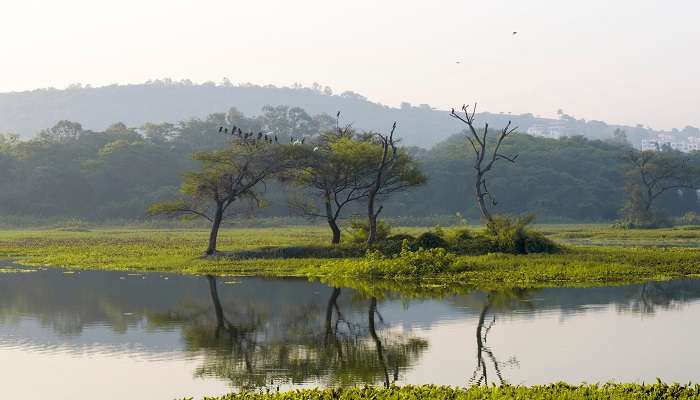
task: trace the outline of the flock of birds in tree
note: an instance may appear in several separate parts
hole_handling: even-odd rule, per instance
[[[256,134],[252,132],[243,132],[241,128],[234,125],[229,131],[229,127],[219,126],[218,132],[223,134],[230,135],[239,139],[242,143],[249,144],[263,143],[268,144],[277,144],[281,142],[276,134],[259,132]],[[306,142],[306,137],[295,138],[294,136],[290,136],[290,145],[302,145]]]

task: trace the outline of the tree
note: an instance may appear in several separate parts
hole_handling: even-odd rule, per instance
[[[650,227],[657,226],[659,222],[658,218],[653,211],[653,205],[660,196],[671,190],[694,189],[698,188],[698,173],[687,164],[687,160],[675,151],[645,151],[629,150],[622,157],[629,167],[626,176],[625,191],[627,195],[627,201],[622,211],[627,224],[638,227]]]
[[[389,134],[373,133],[366,134],[364,140],[355,142],[360,146],[355,146],[354,150],[356,162],[361,162],[366,171],[366,182],[363,197],[367,200],[368,233],[367,244],[371,245],[377,240],[377,219],[384,207],[382,206],[377,207],[377,199],[424,184],[428,180],[420,170],[416,161],[405,149],[398,148],[394,135],[396,127],[395,121]]]
[[[500,131],[494,143],[488,136],[489,123],[485,124],[484,129],[478,132],[474,125],[474,121],[476,110],[476,103],[470,112],[468,106],[463,104],[462,109],[464,116],[457,114],[453,108],[451,111],[450,116],[461,121],[467,125],[469,129],[467,134],[467,138],[475,154],[474,168],[476,172],[475,187],[476,199],[482,215],[487,221],[489,225],[493,225],[493,218],[487,207],[485,198],[488,197],[494,206],[497,204],[494,196],[489,192],[486,182],[486,177],[498,160],[505,160],[514,164],[519,155],[507,156],[499,152],[503,141],[512,135],[517,129],[517,127],[511,128],[511,121]]]
[[[254,206],[261,206],[261,200],[258,188],[265,181],[295,164],[294,157],[290,157],[294,146],[273,145],[255,138],[249,139],[252,133],[244,134],[245,138],[234,139],[229,147],[221,150],[195,153],[194,159],[202,163],[201,171],[191,171],[184,174],[181,189],[182,197],[176,201],[156,203],[149,208],[148,215],[187,216],[204,218],[212,223],[206,255],[216,255],[218,233],[222,223],[229,215],[230,208],[234,203],[247,200]]]
[[[340,244],[341,232],[338,222],[342,212],[348,205],[361,199],[366,196],[365,185],[362,174],[364,167],[353,158],[355,154],[347,149],[352,148],[356,133],[347,127],[323,133],[313,149],[305,146],[304,167],[294,172],[293,182],[319,198],[323,209],[319,213],[316,200],[310,202],[303,198],[292,199],[291,205],[294,210],[303,215],[313,218],[325,218],[332,232],[331,244]]]

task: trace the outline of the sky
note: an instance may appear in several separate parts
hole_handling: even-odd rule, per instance
[[[62,88],[74,83],[97,85],[136,83],[162,78],[220,82],[226,77],[234,83],[328,85],[338,92],[351,90],[383,104],[397,106],[403,101],[445,109],[478,100],[481,110],[554,116],[559,109],[578,118],[634,125],[639,124],[660,129],[700,124],[700,0],[593,0],[585,1],[559,0],[442,0],[438,1],[360,0],[347,1],[309,0],[205,0],[191,1],[169,0],[2,0],[0,7],[0,92],[49,87]]]

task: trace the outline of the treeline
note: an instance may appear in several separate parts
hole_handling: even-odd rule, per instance
[[[236,125],[246,131],[269,133],[288,143],[291,137],[311,136],[336,127],[336,118],[325,114],[311,115],[299,108],[279,106],[265,108],[258,117],[247,117],[235,109],[200,119],[192,119],[176,123],[148,124],[136,130],[119,122],[100,132],[84,129],[79,123],[64,121],[41,132],[35,139],[24,141],[10,135],[0,135],[0,216],[54,217],[77,218],[94,221],[144,218],[148,205],[177,196],[182,172],[199,167],[192,157],[195,152],[225,148],[228,137],[218,132],[219,127]],[[629,148],[622,144],[576,137],[553,140],[519,134],[503,144],[503,152],[520,154],[516,167],[495,170],[487,185],[497,203],[494,212],[518,214],[528,212],[537,213],[539,221],[609,221],[617,218],[625,202],[624,182],[626,169],[622,156]],[[428,217],[460,214],[475,221],[480,216],[473,200],[473,158],[463,135],[455,135],[430,149],[408,148],[428,179],[426,184],[409,192],[396,194],[389,200],[383,217]],[[279,183],[267,185],[263,194],[266,207],[252,211],[259,216],[294,216],[294,208],[289,206],[295,191]],[[670,216],[680,216],[689,211],[699,211],[696,191],[680,189],[663,195],[657,207]],[[689,163],[700,164],[700,153],[688,155]],[[401,138],[401,120],[395,134]],[[360,204],[347,213],[358,212]]]

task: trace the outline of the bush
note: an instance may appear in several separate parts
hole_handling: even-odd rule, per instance
[[[366,242],[369,236],[369,223],[366,219],[354,218],[350,220],[349,238],[351,242],[359,244]],[[391,226],[386,222],[380,219],[377,223],[377,241],[383,241],[391,234]]]
[[[493,242],[489,237],[480,234],[472,236],[470,233],[469,236],[464,235],[456,237],[450,244],[450,250],[455,253],[463,255],[480,255],[495,251],[496,249]]]
[[[688,212],[680,218],[679,223],[679,224],[684,225],[700,225],[700,217],[697,213],[690,211],[692,212]]]
[[[445,249],[449,247],[448,243],[443,237],[436,233],[430,232],[426,232],[420,235],[419,235],[415,242],[416,247],[426,249],[444,248]]]
[[[365,259],[359,263],[355,263],[357,272],[363,275],[367,275],[372,277],[393,278],[423,277],[436,275],[447,271],[455,259],[455,255],[447,252],[444,248],[425,249],[411,250],[407,240],[403,240],[400,252],[398,254],[388,257],[376,250],[368,250]]]
[[[416,239],[415,237],[409,234],[397,234],[389,236],[385,239],[389,241],[394,241],[403,242],[403,241],[408,239],[409,243],[413,243]]]
[[[486,235],[492,242],[495,251],[514,254],[522,254],[542,252],[554,252],[558,248],[555,243],[548,239],[542,234],[528,230],[527,227],[534,219],[534,215],[530,214],[523,217],[494,216],[491,222],[487,225],[487,230]]]

